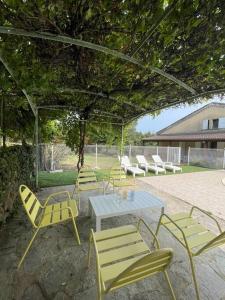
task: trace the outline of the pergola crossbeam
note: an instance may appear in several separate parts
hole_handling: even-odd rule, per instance
[[[44,32],[28,31],[21,29],[10,27],[0,26],[0,33],[11,35],[24,36],[33,38],[37,38],[54,41],[66,44],[70,44],[82,47],[101,52],[107,55],[110,55],[115,57],[126,61],[136,65],[146,70],[150,69],[150,70],[159,74],[172,81],[187,90],[193,94],[196,94],[196,91],[185,83],[166,72],[156,67],[152,66],[145,67],[143,63],[132,57],[124,54],[121,52],[114,50],[108,48],[97,44],[88,42],[83,40],[72,38],[67,36],[51,34],[52,33]]]
[[[16,83],[17,85],[18,87],[19,85],[14,73],[10,67],[5,59],[4,59],[2,54],[0,50],[0,59],[2,63],[8,72],[12,77]],[[33,102],[31,98],[28,94],[26,90],[23,88],[21,88],[22,93],[23,93],[27,100],[31,108],[34,115],[35,117],[37,113],[35,104]]]
[[[38,109],[57,109],[61,110],[61,109],[65,108],[69,110],[73,110],[77,111],[77,107],[76,107],[72,105],[47,105],[43,106],[43,105],[41,106],[37,106]],[[124,119],[117,115],[103,111],[96,109],[95,109],[93,113],[89,114],[92,115],[96,115],[104,117],[109,117],[118,119],[122,121]],[[80,113],[78,112],[77,112],[78,114]]]
[[[118,103],[119,101],[118,99],[103,93],[104,92],[95,92],[87,90],[81,89],[75,89],[63,88],[65,89],[60,89],[58,90],[62,93],[60,94],[67,93],[80,93],[90,95],[94,95],[94,96],[103,98],[114,101]],[[128,102],[129,101],[123,101],[123,104],[127,104],[126,105],[136,109],[140,111],[145,112],[146,110],[140,106],[136,104]],[[35,92],[39,94],[42,94],[42,90],[39,89],[38,91],[31,90],[33,91],[31,93]]]
[[[209,95],[219,94],[221,93],[225,93],[225,88],[221,88],[223,89],[219,89],[203,92],[190,97],[185,98],[185,99],[174,101],[172,103],[168,103],[164,105],[160,106],[160,104],[157,109],[153,109],[149,110],[145,113],[142,113],[136,116],[135,117],[125,121],[125,123],[126,125],[131,122],[147,114],[153,113],[162,109],[168,108],[172,106],[186,103],[191,100],[195,99]]]

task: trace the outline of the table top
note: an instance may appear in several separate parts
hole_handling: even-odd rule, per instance
[[[102,217],[105,216],[113,216],[121,214],[125,214],[144,209],[157,207],[160,208],[164,207],[164,203],[160,199],[148,192],[144,191],[129,191],[126,198],[123,198],[123,195],[117,194],[116,193],[112,194],[93,196],[89,197],[89,200],[96,216]]]

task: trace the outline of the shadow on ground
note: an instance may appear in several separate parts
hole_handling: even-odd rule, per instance
[[[48,229],[43,229],[39,234],[20,269],[17,271],[17,264],[31,236],[31,227],[21,206],[17,215],[1,228],[0,235],[0,259],[1,263],[0,274],[0,299],[21,299],[25,300],[32,299],[38,300],[47,299],[63,299],[92,300],[96,299],[95,266],[94,254],[92,257],[91,267],[87,269],[87,254],[90,229],[95,227],[95,220],[88,217],[88,193],[82,196],[81,211],[77,224],[81,239],[82,246],[78,246],[74,238],[72,224],[55,225]],[[195,259],[200,290],[202,299],[225,299],[225,252],[221,249],[216,249]],[[177,299],[195,299],[188,258],[184,250],[165,230],[161,229],[159,236],[161,247],[172,247],[175,253],[173,261],[169,269],[169,273]],[[143,300],[152,299],[157,300],[170,299],[170,294],[163,276],[157,275],[107,295],[106,299],[128,300]],[[169,212],[185,211],[190,208],[188,204],[170,196],[162,193],[139,181],[137,189],[150,191],[159,196],[165,203]],[[120,217],[116,217],[104,220],[102,228],[104,229],[137,222],[139,216],[127,215]],[[155,230],[159,215],[159,211],[145,211],[142,216]],[[39,194],[40,199],[44,199],[46,195],[53,191],[59,191],[61,187],[44,189]],[[62,188],[72,191],[72,185]],[[144,230],[143,235],[149,240],[148,233]]]

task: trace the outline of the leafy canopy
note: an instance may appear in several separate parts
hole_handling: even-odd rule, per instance
[[[112,55],[64,42],[66,38],[60,38],[58,42],[45,39],[5,34],[0,33],[0,46],[1,54],[13,71],[17,84],[2,64],[0,66],[0,96],[5,102],[5,113],[10,112],[15,115],[18,110],[24,110],[30,113],[29,106],[20,88],[25,88],[35,104],[41,106],[49,105],[61,110],[40,110],[40,118],[43,123],[47,122],[49,118],[61,117],[66,114],[65,107],[69,110],[73,110],[79,119],[105,121],[118,123],[127,122],[138,116],[161,109],[165,107],[183,102],[191,103],[200,97],[209,97],[214,93],[224,94],[225,85],[225,57],[224,53],[225,43],[225,2],[221,0],[169,1],[157,0],[151,1],[141,0],[110,1],[106,0],[68,1],[39,0],[35,1],[0,0],[0,25],[22,29],[30,33],[41,32],[73,38],[82,41],[86,41],[115,50],[134,58],[142,65],[134,64]],[[177,78],[192,88],[199,97],[167,78],[152,71],[155,67]],[[31,119],[19,116],[26,126],[30,127]],[[17,125],[8,122],[8,127],[14,130]]]

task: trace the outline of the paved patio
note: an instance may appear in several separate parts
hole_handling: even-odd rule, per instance
[[[88,243],[90,228],[95,227],[95,222],[88,217],[88,196],[94,193],[90,193],[82,195],[81,212],[77,224],[81,239],[81,247],[74,242],[71,224],[55,226],[50,229],[41,231],[20,270],[16,269],[17,264],[31,236],[31,227],[21,207],[17,215],[0,229],[0,257],[1,261],[0,276],[0,299],[21,299],[25,300],[32,299],[38,300],[49,299],[59,300],[63,299],[92,300],[96,299],[95,267],[93,258],[90,270],[86,268]],[[225,299],[225,252],[221,249],[215,249],[195,259],[202,299]],[[174,258],[169,269],[169,273],[177,299],[195,299],[195,294],[191,277],[189,263],[185,250],[161,228],[159,236],[161,247],[170,247],[174,249]],[[170,299],[169,291],[162,275],[157,275],[133,285],[128,286],[108,295],[105,299],[112,300],[143,300],[152,299],[157,300]],[[189,204],[147,184],[141,180],[137,180],[137,189],[149,191],[161,198],[164,202],[168,212],[186,211],[190,209]],[[121,217],[114,217],[103,221],[103,229],[137,222],[137,215],[128,215]],[[144,211],[143,217],[155,230],[160,211]],[[44,199],[49,193],[66,189],[72,192],[73,186],[43,189],[39,194],[40,199]],[[144,235],[148,240],[148,235],[145,230]],[[168,180],[174,176],[166,176]],[[221,224],[225,227],[225,220]],[[212,226],[208,221],[207,225]],[[157,180],[162,179],[158,176]]]
[[[216,216],[225,220],[225,185],[223,185],[222,180],[225,176],[225,170],[217,170],[215,171],[211,171],[191,173],[179,174],[172,175],[168,176],[156,176],[148,177],[140,179],[142,181],[161,191],[165,192],[172,196],[182,200],[192,205],[196,205],[212,213]]]

